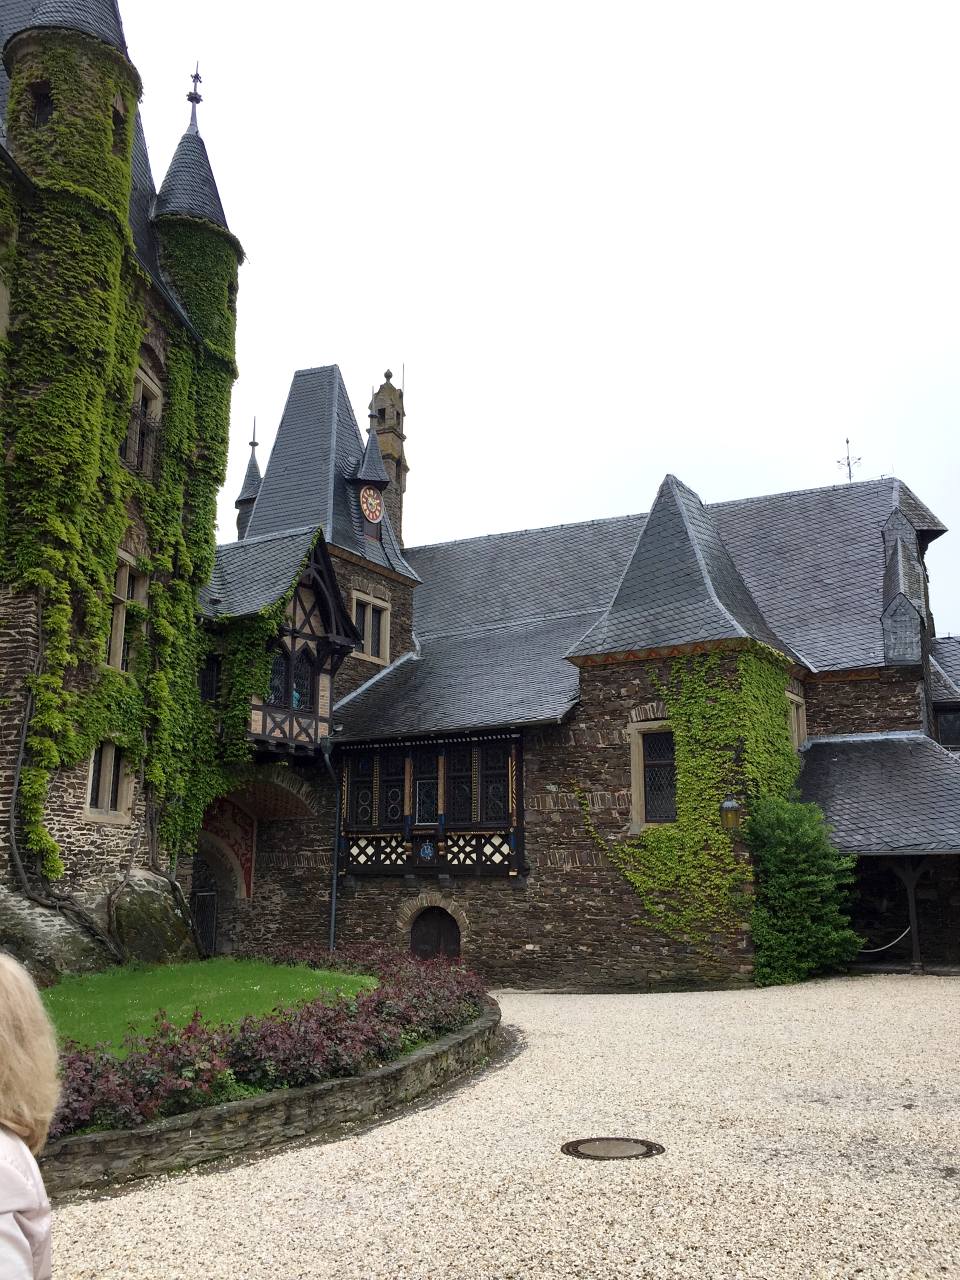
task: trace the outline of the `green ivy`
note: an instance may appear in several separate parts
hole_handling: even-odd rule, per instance
[[[757,648],[729,655],[719,653],[674,659],[665,680],[654,676],[675,741],[677,821],[647,828],[626,840],[609,842],[599,836],[584,795],[579,797],[589,831],[638,893],[642,923],[668,937],[711,953],[721,950],[742,927],[748,914],[749,870],[720,821],[720,805],[729,793],[750,804],[755,796],[766,790],[789,790],[797,776],[798,764],[790,743],[786,713],[787,663],[771,650]]]
[[[213,567],[216,497],[225,475],[234,355],[236,276],[242,252],[230,234],[203,223],[166,218],[159,228],[165,265],[187,307],[200,338],[168,314],[162,441],[152,477],[131,475],[118,456],[128,425],[134,377],[146,331],[145,300],[151,285],[138,262],[127,221],[132,127],[140,85],[135,72],[114,51],[76,34],[52,33],[15,51],[8,114],[10,137],[38,190],[19,207],[9,190],[0,195],[1,274],[12,290],[0,423],[6,455],[0,486],[0,557],[5,580],[38,595],[43,627],[43,664],[37,678],[19,799],[25,844],[48,879],[64,874],[60,851],[43,823],[51,773],[80,764],[100,741],[111,738],[142,771],[158,814],[161,843],[172,860],[194,839],[208,801],[232,787],[251,754],[243,733],[251,692],[265,690],[266,637],[278,622],[276,611],[222,633],[226,670],[232,671],[222,712],[227,749],[220,751],[218,716],[198,698],[197,671],[208,644],[196,598]],[[129,673],[102,666],[111,624],[110,599],[118,553],[135,508],[143,519],[149,551],[138,567],[150,577],[149,603]],[[55,107],[49,123],[33,127],[30,84],[47,82]],[[118,94],[124,105],[122,145],[115,149],[113,110]],[[134,626],[139,608],[127,606]]]

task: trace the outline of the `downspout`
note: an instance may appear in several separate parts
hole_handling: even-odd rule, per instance
[[[328,951],[332,954],[335,949],[339,856],[341,792],[340,780],[331,763],[332,742],[330,736],[321,739],[321,747],[324,763],[333,785],[335,798],[332,855],[331,863],[330,914]]]

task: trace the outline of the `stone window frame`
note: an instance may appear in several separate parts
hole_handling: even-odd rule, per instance
[[[630,749],[631,794],[631,811],[629,834],[635,835],[649,828],[672,825],[670,821],[650,822],[645,819],[645,802],[643,738],[647,733],[662,732],[673,732],[669,720],[665,719],[631,721],[628,726]]]
[[[802,696],[789,690],[785,694],[788,705],[787,716],[789,733],[794,750],[799,752],[806,741],[808,736],[807,729],[805,701]]]
[[[118,746],[110,740],[104,740],[91,754],[88,764],[84,796],[83,821],[104,825],[131,825],[133,818],[135,776]],[[116,759],[120,759],[120,777],[116,810],[109,808],[109,795]],[[97,804],[92,803],[91,791],[93,782],[95,760],[98,751],[101,751],[101,765]],[[99,807],[106,795],[107,806]]]
[[[389,602],[357,589],[352,589],[351,616],[356,623],[357,605],[359,601],[367,605],[367,620],[363,630],[363,648],[352,651],[356,657],[379,666],[390,665],[390,644],[391,634],[390,620],[391,607]],[[371,641],[370,630],[371,608],[381,610],[381,653],[378,657],[368,652]]]
[[[117,554],[118,561],[111,593],[112,605],[112,618],[104,665],[114,670],[128,673],[129,669],[124,652],[127,635],[127,604],[133,602],[147,607],[149,591],[149,577],[137,570],[135,556],[121,547]],[[130,582],[131,574],[135,580],[134,594],[130,595]],[[145,628],[145,624],[140,627],[141,636]]]

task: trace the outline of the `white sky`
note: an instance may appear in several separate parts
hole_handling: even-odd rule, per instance
[[[947,525],[960,526],[960,168],[958,162],[960,7],[954,3],[744,2],[581,3],[489,0],[482,6],[408,0],[250,5],[241,0],[120,0],[131,54],[145,80],[144,119],[157,186],[189,117],[185,96],[196,57],[203,77],[200,123],[231,227],[244,244],[230,470],[220,509],[220,540],[235,536],[235,508],[254,413],[265,463],[294,369],[338,362],[363,430],[371,384],[406,364],[408,479],[404,526],[407,544],[647,510],[664,473],[674,471],[707,502],[839,482],[845,435],[863,461],[856,476],[900,475]],[[950,534],[928,553],[937,630],[960,632],[960,566]]]

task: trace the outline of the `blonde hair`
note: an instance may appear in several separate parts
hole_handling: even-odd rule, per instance
[[[57,1074],[58,1054],[55,1033],[32,978],[20,964],[7,954],[0,952],[0,1124],[20,1136],[35,1155],[43,1148],[59,1096],[59,1083]]]

